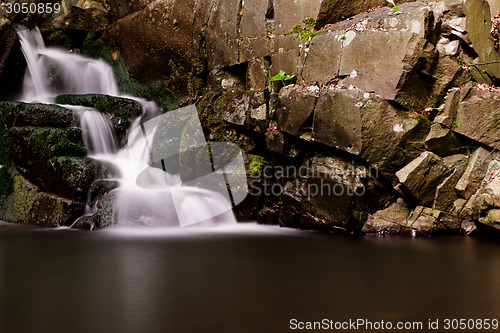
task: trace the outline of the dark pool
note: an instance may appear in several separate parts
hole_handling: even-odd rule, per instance
[[[249,225],[219,228],[150,230],[115,230],[88,232],[64,229],[38,229],[0,224],[0,332],[111,332],[243,332],[293,332],[290,321],[299,322],[330,320],[337,322],[361,319],[376,322],[423,322],[422,330],[407,330],[403,332],[427,332],[427,320],[440,320],[440,330],[432,332],[456,332],[442,329],[445,319],[500,319],[500,243],[490,240],[467,238],[352,238],[272,227]],[[351,328],[342,332],[386,331]]]

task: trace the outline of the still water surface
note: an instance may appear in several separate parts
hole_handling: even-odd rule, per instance
[[[500,318],[500,243],[491,240],[468,238],[352,238],[266,226],[246,225],[218,228],[82,231],[63,229],[40,229],[0,224],[0,332],[86,332],[168,332],[172,333],[195,332],[233,333],[292,332],[289,322],[293,318],[302,321],[318,321],[324,319],[339,321],[362,318],[374,321],[421,321],[426,324],[429,319],[460,318]]]

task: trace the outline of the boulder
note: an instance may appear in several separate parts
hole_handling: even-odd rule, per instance
[[[312,136],[313,140],[326,144],[335,148],[343,150],[356,155],[360,154],[363,147],[362,134],[362,113],[361,109],[365,103],[364,96],[358,91],[353,89],[341,90],[334,88],[328,88],[321,90],[314,112],[313,134]]]
[[[408,192],[418,203],[424,206],[430,206],[433,202],[436,189],[443,179],[448,170],[442,159],[438,156],[431,152],[424,152],[417,158],[396,173],[396,175],[403,186],[404,190]]]
[[[479,63],[496,62],[500,62],[500,55],[495,48],[490,31],[492,27],[490,7],[486,0],[468,0],[463,2],[466,16],[466,26],[467,34],[471,42],[474,49],[477,53]],[[488,65],[479,65],[478,67],[496,78],[500,78],[500,66],[497,64],[490,64]]]
[[[250,94],[243,92],[239,92],[235,93],[229,93],[225,95],[228,97],[227,102],[231,104],[225,105],[226,111],[224,115],[224,120],[229,123],[242,126],[246,124],[247,114],[249,107],[250,98]]]
[[[420,118],[413,119],[407,117],[385,100],[373,94],[360,91],[356,89],[342,89],[330,87],[321,90],[317,105],[314,111],[314,119],[312,136],[313,140],[358,155],[381,172],[382,175],[392,181],[396,180],[394,173],[419,155],[419,150],[424,150],[423,139],[427,134],[430,124],[426,119]]]
[[[284,153],[285,147],[285,141],[284,134],[279,132],[270,131],[266,133],[266,137],[267,149],[268,150],[272,152],[279,153],[281,154]]]
[[[289,85],[280,90],[279,99],[279,107],[276,112],[277,121],[279,130],[283,132],[288,133],[295,136],[299,136],[301,127],[312,114],[317,102],[317,98],[319,94],[319,87],[315,86]]]
[[[431,130],[425,140],[425,145],[428,151],[431,151],[439,156],[443,157],[456,154],[462,149],[463,145],[451,130],[438,123],[436,123],[431,126]]]
[[[361,228],[360,222],[355,213],[357,211],[373,213],[385,206],[389,202],[394,200],[392,193],[384,188],[372,174],[373,169],[359,164],[346,158],[317,154],[317,156],[305,160],[301,168],[307,170],[306,174],[301,173],[300,177],[304,177],[306,181],[301,189],[303,198],[301,213],[315,217],[325,222],[351,230],[357,230]]]
[[[59,226],[68,225],[84,212],[84,204],[72,201],[72,200],[49,193],[43,191],[20,174],[14,168],[10,168],[9,174],[12,180],[12,191],[7,195],[3,194],[0,198],[0,218],[1,220],[10,222],[54,227]]]
[[[496,160],[490,162],[485,178],[483,180],[479,189],[469,200],[466,205],[462,214],[466,216],[470,216],[473,218],[486,225],[500,229],[500,216],[498,213],[500,210],[500,161]]]
[[[96,94],[88,94],[84,95],[60,95],[56,97],[55,102],[59,104],[76,105],[95,108],[101,112],[123,118],[135,118],[142,115],[142,107],[140,103],[134,100],[127,98]]]
[[[79,124],[79,119],[72,111],[57,105],[53,105],[32,103],[31,104],[20,102],[0,102],[0,121],[8,128],[15,126],[33,126],[46,127],[67,128],[71,126],[75,126]]]
[[[453,127],[455,132],[463,135],[493,148],[497,148],[500,143],[500,137],[497,135],[500,130],[500,115],[498,111],[500,107],[500,90],[496,89],[491,89],[481,85],[471,89],[464,99],[458,105],[456,120]]]
[[[258,58],[249,62],[246,75],[246,89],[254,91],[264,91],[268,88],[269,69],[269,65],[270,67],[269,61],[263,58]]]
[[[388,208],[378,211],[372,215],[369,216],[366,222],[362,227],[361,232],[367,234],[379,234],[386,235],[399,234],[406,225],[406,222],[410,214],[410,209],[398,202],[391,204]]]
[[[457,155],[459,159],[453,166],[448,166],[449,170],[453,170],[451,174],[443,180],[443,182],[437,186],[436,190],[436,194],[434,202],[433,208],[446,212],[453,212],[454,204],[459,197],[459,195],[455,189],[456,185],[464,173],[467,166],[467,157],[463,155]],[[446,161],[443,162],[447,165]]]
[[[463,198],[468,199],[480,188],[482,181],[486,175],[490,162],[494,160],[500,160],[499,153],[491,153],[487,150],[479,146],[470,156],[469,161],[466,169],[462,176],[454,188]]]
[[[434,122],[442,125],[448,128],[456,129],[456,125],[455,121],[459,102],[460,104],[462,90],[458,88],[452,88],[446,96],[445,100],[445,104],[442,112],[435,118]]]

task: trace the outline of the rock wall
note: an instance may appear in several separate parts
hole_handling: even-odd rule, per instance
[[[213,140],[233,140],[249,152],[247,160],[252,192],[245,207],[240,207],[240,214],[247,218],[255,218],[264,223],[279,223],[286,226],[368,233],[399,234],[459,233],[469,234],[477,230],[476,223],[485,229],[498,226],[495,183],[498,167],[498,127],[496,98],[499,66],[491,34],[490,10],[487,1],[442,1],[402,3],[398,14],[388,8],[375,9],[323,27],[308,28],[309,20],[288,32],[286,27],[276,34],[279,18],[275,19],[275,36],[269,37],[265,57],[242,57],[242,48],[227,53],[234,55],[219,63],[209,62],[209,91],[197,105]],[[266,78],[277,74],[281,70],[295,77],[284,85],[278,81],[266,86]],[[317,18],[318,9],[309,3],[296,11]]]
[[[347,232],[406,234],[453,233],[471,234],[480,226],[485,230],[500,228],[497,180],[500,168],[498,102],[500,92],[496,86],[500,78],[499,54],[492,33],[491,10],[487,0],[453,0],[429,2],[398,1],[399,11],[384,6],[386,1],[226,0],[148,0],[135,3],[124,1],[96,2],[64,1],[64,12],[56,17],[43,18],[47,28],[68,26],[74,29],[98,31],[116,50],[135,79],[145,82],[167,76],[181,78],[187,99],[181,105],[195,101],[208,138],[214,141],[232,141],[245,150],[251,193],[237,211],[240,219],[256,219],[263,223],[278,223],[285,226]],[[56,192],[65,198],[69,195],[35,182],[37,177],[34,171],[19,173],[43,191]],[[25,134],[14,136],[16,130],[9,129],[9,138],[21,141]],[[16,170],[30,170],[17,160]],[[22,17],[6,17],[11,23]]]

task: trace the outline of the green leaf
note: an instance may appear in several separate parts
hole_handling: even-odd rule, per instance
[[[393,12],[396,13],[399,11],[399,6],[395,6],[393,9]]]
[[[276,75],[272,77],[271,76],[268,80],[269,82],[276,81],[282,81],[284,78],[286,74],[284,70],[280,70],[280,72]]]

